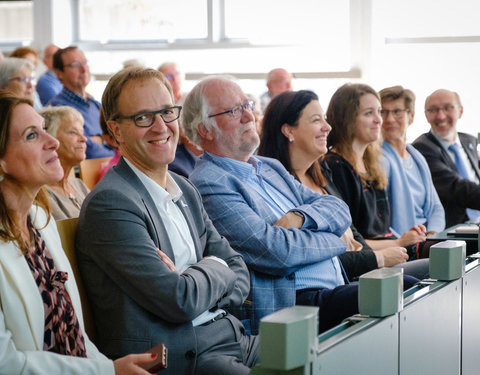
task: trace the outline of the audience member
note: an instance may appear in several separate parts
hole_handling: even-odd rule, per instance
[[[100,109],[100,123],[102,130],[102,137],[105,143],[110,147],[115,150],[114,156],[104,165],[102,167],[99,178],[101,179],[111,167],[117,164],[120,159],[121,155],[118,146],[117,142],[110,132],[103,113],[103,109]]]
[[[32,76],[34,76],[38,65],[38,53],[34,48],[28,47],[19,47],[14,50],[10,55],[10,57],[23,58],[29,60],[33,65]],[[36,92],[34,87],[33,95],[34,107],[37,110],[42,108],[42,104],[39,97],[37,92]],[[35,81],[33,81],[31,85],[35,86]]]
[[[34,97],[33,95],[34,91],[34,78],[33,74],[34,68],[33,64],[29,61],[23,58],[9,57],[0,62],[0,89],[5,89],[9,90],[16,95],[33,101]]]
[[[296,305],[315,305],[320,307],[320,331],[325,330],[337,324],[343,319],[358,312],[357,297],[357,284],[346,285],[337,256],[345,251],[346,247],[341,237],[351,223],[348,207],[338,198],[313,192],[294,179],[277,160],[252,156],[259,143],[259,137],[255,129],[253,106],[237,84],[225,77],[212,77],[198,83],[186,98],[182,123],[185,132],[190,140],[205,150],[190,177],[202,195],[205,207],[215,226],[243,256],[249,268],[252,287],[248,302],[235,312],[253,333],[257,333],[260,318],[282,308]]]
[[[145,67],[144,64],[144,63],[137,59],[133,58],[134,59],[128,59],[123,62],[123,69],[133,67]]]
[[[168,165],[168,169],[176,173],[188,178],[194,167],[199,155],[202,155],[202,150],[193,145],[184,134],[182,129],[180,126],[180,136],[176,151],[175,159]],[[166,78],[171,85],[176,105],[182,105],[185,99],[185,95],[182,91],[183,75],[178,68],[177,64],[173,62],[164,62],[158,69]]]
[[[27,59],[28,60],[32,63],[35,68],[38,66],[38,52],[34,49],[30,47],[26,46],[28,47],[19,47],[14,50],[10,55],[10,57],[14,57]]]
[[[53,55],[58,51],[59,47],[53,44],[50,44],[45,47],[43,54],[43,62],[47,68],[47,71],[42,74],[39,78],[36,86],[36,90],[39,96],[42,105],[47,105],[48,101],[58,94],[62,90],[63,86],[53,70]]]
[[[261,111],[263,112],[268,104],[272,98],[281,93],[292,90],[292,74],[281,68],[277,68],[270,71],[267,76],[267,80],[266,84],[268,89],[268,91],[264,93],[260,96],[260,101]]]
[[[48,107],[39,113],[45,118],[45,126],[47,133],[59,140],[59,147],[57,151],[58,157],[64,173],[62,179],[52,184],[46,186],[52,208],[52,214],[55,220],[70,218],[79,216],[81,206],[89,190],[82,180],[71,176],[71,172],[73,168],[85,159],[86,151],[86,138],[83,133],[83,117],[74,107],[64,106],[58,107]]]
[[[388,181],[381,163],[382,151],[379,143],[380,131],[382,121],[380,99],[376,91],[368,85],[362,84],[345,84],[338,89],[332,97],[327,110],[327,119],[332,129],[327,141],[330,149],[323,162],[332,170],[332,181],[349,207],[353,223],[356,228],[367,240],[368,245],[375,250],[387,246],[397,246],[406,247],[426,241],[426,228],[421,224],[412,227],[398,238],[390,230],[390,212],[386,189]],[[416,247],[411,247],[410,257],[418,256]]]
[[[398,237],[415,225],[422,224],[426,227],[427,237],[445,229],[445,213],[432,181],[430,171],[424,157],[412,146],[406,143],[407,130],[414,120],[415,96],[413,92],[400,86],[393,86],[380,91],[382,109],[381,114],[383,120],[381,131],[384,141],[382,145],[385,157],[385,167],[388,179],[387,192],[390,208],[391,226]]]
[[[33,103],[28,99],[12,96],[10,92],[2,91],[0,95],[0,195],[1,223],[0,240],[0,344],[2,351],[0,358],[0,372],[4,374],[139,374],[148,375],[137,364],[152,361],[152,354],[131,355],[112,362],[102,355],[85,334],[79,295],[72,270],[63,250],[55,222],[51,219],[47,195],[42,185],[55,183],[62,177],[63,171],[55,152],[59,142],[44,131],[42,118],[32,107]]]
[[[331,171],[327,168],[322,172],[319,161],[327,151],[327,137],[331,129],[330,125],[326,122],[324,113],[321,107],[316,94],[307,90],[278,94],[268,105],[265,113],[264,126],[264,131],[259,148],[258,154],[279,160],[292,175],[304,185],[320,194],[329,194],[342,198],[331,181]],[[366,243],[363,237],[352,224],[351,231],[346,232],[342,238],[346,241],[347,249],[362,251],[348,251],[338,256],[350,280],[358,278],[362,274],[377,268],[388,267],[397,265],[405,269],[405,273],[421,279],[428,277],[428,260],[421,260],[404,264],[408,257],[406,249],[398,246],[389,247],[378,249],[374,252]]]
[[[60,49],[54,54],[53,61],[53,65],[55,73],[64,86],[61,92],[51,99],[48,104],[54,106],[60,106],[67,105],[75,108],[81,113],[84,119],[84,132],[87,139],[87,150],[86,155],[87,159],[113,156],[113,151],[103,143],[101,127],[99,122],[100,110],[100,103],[85,91],[91,77],[88,63],[82,51],[75,46],[70,46],[64,49]]]
[[[161,342],[168,346],[169,366],[162,374],[247,374],[257,359],[257,337],[245,336],[242,324],[223,309],[242,304],[249,291],[248,270],[242,258],[215,229],[203,207],[200,196],[188,180],[173,173],[167,173],[167,164],[173,160],[178,136],[178,119],[181,107],[175,106],[172,90],[164,76],[155,69],[130,68],[122,70],[110,79],[102,98],[104,115],[110,130],[118,143],[122,157],[116,166],[112,167],[86,198],[80,214],[76,240],[78,260],[95,317],[100,349],[113,359],[125,353],[142,351]]]
[[[480,179],[479,158],[477,152],[477,138],[457,131],[457,123],[463,113],[463,108],[458,93],[440,88],[428,96],[425,102],[425,116],[431,127],[430,132],[423,134],[413,142],[413,146],[420,151],[428,163],[435,187],[445,210],[446,226],[449,227],[469,220],[480,221]]]
[[[169,82],[172,88],[174,96],[175,104],[182,105],[186,95],[182,92],[182,86],[184,78],[183,73],[179,69],[176,63],[172,62],[165,62],[157,68],[166,78]]]

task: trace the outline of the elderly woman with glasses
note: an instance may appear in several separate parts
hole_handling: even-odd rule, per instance
[[[74,107],[64,106],[58,107],[48,107],[44,110],[40,112],[45,121],[45,126],[47,133],[56,138],[59,142],[59,147],[57,151],[58,157],[64,173],[63,178],[57,182],[46,186],[52,208],[52,216],[57,220],[75,217],[79,216],[81,205],[89,191],[87,187],[81,179],[70,176],[72,169],[86,158],[86,138],[84,135],[84,121],[82,116]]]
[[[15,95],[32,100],[34,99],[35,86],[34,85],[35,81],[33,76],[34,68],[33,64],[27,59],[15,57],[8,57],[1,61],[0,62],[0,89],[5,89],[9,90]]]
[[[443,230],[445,226],[445,217],[444,210],[432,181],[431,173],[424,157],[412,146],[406,143],[407,129],[414,119],[414,112],[415,96],[413,92],[400,86],[392,86],[379,91],[382,107],[381,114],[383,121],[381,131],[384,140],[382,146],[385,156],[385,163],[388,180],[387,190],[390,207],[391,226],[397,234],[406,232],[410,228],[416,225],[421,224],[425,226],[427,231],[427,236]]]

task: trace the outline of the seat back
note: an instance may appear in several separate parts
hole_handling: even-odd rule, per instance
[[[87,159],[83,160],[79,165],[79,176],[85,184],[91,191],[96,184],[100,178],[100,173],[104,165],[105,165],[110,161],[112,157],[103,157],[105,158]]]
[[[85,290],[78,267],[75,251],[75,237],[78,220],[78,217],[56,221],[57,226],[64,251],[68,258],[72,269],[79,292],[81,301],[84,323],[86,332],[91,341],[94,342],[95,338],[95,329],[90,306],[86,294]]]

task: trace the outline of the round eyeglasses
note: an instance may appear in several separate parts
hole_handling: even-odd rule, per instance
[[[121,119],[128,119],[132,120],[137,127],[148,127],[152,126],[155,120],[155,117],[158,113],[162,119],[165,123],[169,123],[174,121],[179,118],[182,107],[180,106],[172,106],[174,107],[165,108],[157,111],[141,112],[130,116],[126,116],[120,115],[114,118],[114,120]]]

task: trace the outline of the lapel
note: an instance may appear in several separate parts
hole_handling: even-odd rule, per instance
[[[19,331],[17,339],[21,341],[20,347],[32,347],[32,343],[28,342],[29,337],[26,336],[26,331],[30,332],[30,336],[33,340],[33,345],[36,350],[43,350],[44,324],[44,317],[43,302],[37,286],[33,278],[29,267],[22,253],[12,242],[2,244],[0,254],[0,263],[6,278],[9,282],[7,293],[15,293],[21,302],[26,322],[22,322],[22,315],[18,306],[5,307],[4,310],[12,310],[15,314],[15,321],[18,326],[23,325]],[[32,221],[37,228],[41,228],[45,225],[46,217],[44,211],[34,206],[30,210]],[[46,245],[51,249],[54,245],[46,241]],[[57,268],[64,269],[61,261],[60,264],[56,264]],[[56,257],[53,262],[57,262]]]
[[[1,246],[0,257],[0,263],[6,278],[9,282],[8,288],[7,292],[16,293],[22,304],[23,312],[27,322],[20,322],[23,316],[22,311],[14,311],[18,319],[17,324],[25,325],[23,329],[29,331],[34,343],[36,350],[43,350],[44,319],[43,304],[38,288],[33,278],[27,263],[22,253],[11,241]],[[16,307],[4,307],[5,310],[15,309]],[[22,341],[29,339],[26,337],[22,337]]]
[[[167,254],[170,259],[175,263],[175,259],[171,243],[161,217],[151,196],[143,184],[134,172],[125,161],[123,157],[121,157],[117,165],[113,168],[125,181],[129,185],[134,189],[130,198],[135,199],[138,195],[138,198],[145,209],[151,221],[155,231],[153,240],[156,246],[162,251]]]
[[[271,166],[264,162],[262,165],[262,179],[266,181],[273,181],[272,185],[274,185],[276,189],[282,193],[284,197],[291,201],[295,207],[301,205],[301,201],[298,196],[298,192],[296,187],[293,183],[293,176],[286,176],[282,175],[282,171],[278,171],[271,167]],[[280,179],[278,178],[279,174],[282,178]],[[287,170],[283,171],[288,174]]]
[[[465,151],[474,170],[478,178],[480,179],[480,170],[478,164],[478,156],[475,155],[476,151],[477,153],[476,146],[469,136],[464,135],[466,134],[458,133],[459,139],[462,146]]]
[[[456,171],[457,171],[457,169],[455,163],[447,152],[444,148],[438,141],[434,135],[430,131],[427,135],[428,139],[438,147],[440,151],[442,159],[450,168]]]

